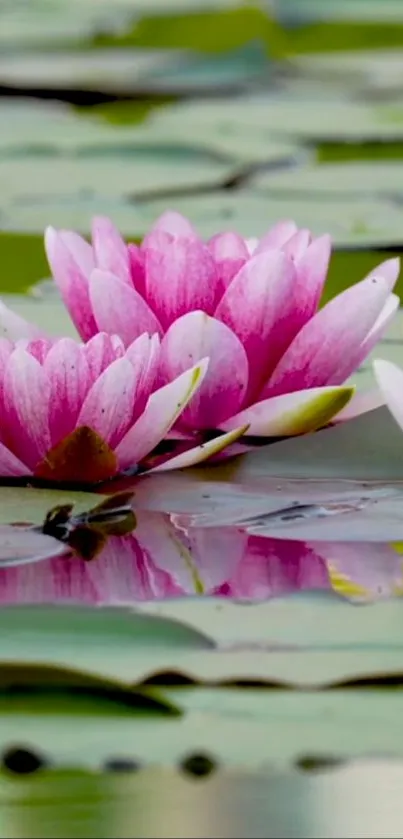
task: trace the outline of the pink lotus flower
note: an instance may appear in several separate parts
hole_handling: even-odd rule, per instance
[[[0,407],[2,419],[0,433],[0,475],[5,476],[35,475],[46,479],[92,482],[105,480],[140,463],[165,436],[200,385],[209,364],[205,358],[160,388],[155,388],[160,350],[159,336],[141,335],[125,349],[120,338],[99,333],[84,345],[67,338],[53,341],[42,339],[13,343],[5,339],[0,339]],[[208,457],[209,446],[188,451],[189,463]],[[226,445],[226,441],[221,439],[210,445]]]
[[[348,402],[354,390],[343,385],[380,339],[399,306],[398,297],[391,293],[399,272],[399,259],[388,260],[377,267],[369,276],[318,310],[329,262],[331,246],[329,235],[314,239],[308,230],[298,229],[292,221],[280,222],[258,241],[251,242],[232,232],[218,234],[206,243],[201,240],[188,220],[176,213],[168,211],[157,222],[140,246],[126,245],[110,221],[101,217],[93,221],[92,246],[74,232],[47,229],[45,239],[47,256],[62,298],[84,342],[101,330],[119,335],[127,347],[142,333],[157,333],[162,339],[158,381],[167,383],[208,355],[209,368],[197,393],[181,415],[171,436],[187,439],[205,439],[205,433],[214,429],[228,431],[248,423],[250,436],[286,436],[311,431],[327,424]],[[349,407],[347,417],[363,409]]]

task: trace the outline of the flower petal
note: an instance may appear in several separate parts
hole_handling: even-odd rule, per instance
[[[250,424],[247,435],[258,436],[291,436],[314,431],[328,424],[334,415],[341,411],[351,398],[354,392],[354,388],[346,386],[342,387],[334,387],[314,388],[270,398],[255,404],[220,425],[223,430],[230,430],[244,423]]]
[[[142,513],[137,518],[136,537],[139,546],[147,557],[152,561],[153,565],[166,575],[166,579],[170,584],[168,591],[160,591],[159,596],[165,596],[173,593],[172,589],[176,587],[177,592],[192,594],[199,593],[203,590],[197,567],[185,534],[172,523],[170,516],[155,512]],[[159,595],[156,591],[154,597]]]
[[[117,229],[114,225],[111,220],[105,217],[94,217],[92,224],[92,240],[95,257],[96,267],[105,271],[110,272],[124,282],[132,286],[129,260],[129,256],[127,246]]]
[[[92,382],[95,382],[102,372],[114,361],[118,358],[124,356],[125,352],[123,342],[115,336],[111,336],[103,332],[99,332],[83,346],[82,351],[86,358]]]
[[[186,409],[181,413],[180,424],[194,430],[216,428],[221,421],[238,411],[243,402],[248,382],[248,361],[242,345],[234,333],[224,324],[201,311],[195,311],[182,316],[171,325],[163,339],[161,347],[160,373],[162,381],[168,382],[205,356],[210,358],[208,370],[201,386]]]
[[[242,562],[247,549],[249,535],[243,530],[233,528],[211,527],[190,527],[186,534],[189,550],[200,584],[199,590],[203,592],[210,592],[230,579],[236,572],[238,566]]]
[[[132,422],[135,402],[136,380],[133,365],[125,358],[120,358],[115,361],[106,369],[92,386],[88,393],[77,419],[77,426],[87,426],[96,432],[113,449],[125,433]]]
[[[335,383],[341,383],[347,379],[363,362],[385,333],[389,325],[397,313],[400,305],[400,300],[398,296],[391,293],[374,325],[368,333],[364,340],[356,350],[349,358],[342,359],[340,366],[334,376]]]
[[[296,262],[302,259],[312,239],[310,231],[302,228],[298,230],[284,244],[281,249]]]
[[[135,340],[128,348],[126,352],[125,357],[129,360],[133,367],[136,384],[136,402],[133,416],[136,420],[144,409],[148,398],[155,384],[159,367],[160,355],[161,350],[159,336],[156,334],[150,336],[146,333]]]
[[[138,463],[154,449],[172,427],[201,384],[206,373],[209,359],[203,359],[199,364],[188,370],[176,379],[153,393],[149,398],[144,412],[126,434],[117,447],[116,452],[121,470],[123,470]]]
[[[338,370],[344,360],[353,357],[379,315],[389,295],[388,283],[381,277],[372,277],[349,288],[332,300],[311,319],[299,332],[280,361],[262,392],[263,397],[337,383],[341,382]]]
[[[377,359],[373,363],[373,368],[376,380],[389,410],[398,424],[403,430],[403,370],[393,363],[385,360]]]
[[[136,528],[136,537],[130,535],[123,537],[113,536],[109,537],[104,549],[97,557],[95,562],[87,563],[88,577],[92,580],[98,604],[110,605],[118,603],[123,604],[130,604],[138,601],[159,599],[169,596],[178,595],[182,593],[179,588],[174,587],[169,576],[155,561],[152,554],[139,541]],[[150,523],[147,530],[151,531],[152,526]]]
[[[250,600],[264,600],[289,593],[306,589],[330,589],[329,576],[325,562],[312,551],[305,543],[289,540],[281,540],[264,537],[250,536],[244,558],[239,564],[235,572],[217,594]]]
[[[301,255],[296,258],[297,278],[295,289],[295,307],[299,312],[300,328],[314,315],[318,307],[327,275],[331,253],[331,236],[325,235],[314,240]]]
[[[212,314],[218,301],[220,293],[220,284],[214,260],[207,247],[199,240],[182,238],[160,244],[155,243],[146,250],[146,295],[150,305],[159,318],[163,329],[167,329],[173,320],[194,309],[201,309],[208,314]]]
[[[44,365],[44,369],[50,382],[49,426],[52,443],[54,445],[70,433],[74,428],[81,408],[91,384],[91,379],[88,364],[82,347],[69,337],[57,341],[47,355]]]
[[[139,246],[133,243],[129,243],[128,248],[128,252],[130,269],[131,281],[135,288],[142,297],[145,293],[145,253]]]
[[[151,235],[155,232],[165,232],[176,238],[198,238],[198,235],[195,229],[189,220],[177,211],[170,210],[163,213],[157,220],[150,231]]]
[[[90,299],[98,329],[107,333],[119,335],[126,347],[135,339],[145,332],[152,334],[161,332],[161,327],[156,317],[140,294],[132,287],[122,281],[111,273],[95,269],[92,273],[90,279]]]
[[[24,339],[29,341],[44,338],[44,334],[37,326],[27,321],[8,307],[0,300],[0,337],[13,341]]]
[[[254,399],[264,382],[293,338],[298,325],[294,321],[294,304],[293,291],[296,280],[296,271],[291,259],[279,251],[269,251],[253,256],[243,267],[227,289],[216,310],[215,317],[224,322],[238,337],[244,346],[249,362],[249,378],[248,399]]]
[[[82,274],[88,278],[91,272],[96,266],[93,250],[92,246],[80,235],[73,231],[63,229],[58,231],[58,235],[62,240],[65,246],[69,251]]]
[[[0,477],[11,477],[24,476],[28,475],[30,471],[28,467],[18,458],[4,445],[0,442]]]
[[[4,390],[5,419],[7,427],[7,442],[12,451],[33,470],[37,464],[45,455],[51,445],[51,440],[48,419],[50,391],[50,385],[46,372],[35,358],[21,348],[17,348],[10,356],[5,373]]]
[[[5,372],[9,358],[15,347],[11,342],[4,338],[0,338],[0,417],[2,417],[4,412],[4,384]],[[2,435],[1,422],[0,423],[0,439]]]
[[[207,245],[215,261],[222,290],[224,291],[250,256],[244,239],[236,233],[230,232],[224,232],[216,235],[208,241]]]
[[[400,258],[393,258],[385,261],[376,266],[364,279],[369,279],[373,277],[382,276],[388,284],[390,292],[392,292],[398,278],[400,270]]]
[[[290,220],[285,220],[279,222],[275,225],[265,234],[260,239],[257,246],[254,250],[254,255],[262,253],[268,249],[280,249],[297,233],[298,229],[294,221]]]
[[[60,291],[62,298],[81,337],[85,341],[92,337],[98,330],[91,308],[88,285],[88,274],[81,269],[84,261],[86,269],[91,260],[82,254],[82,246],[87,244],[81,240],[80,251],[76,248],[72,249],[72,242],[78,243],[72,232],[58,231],[49,226],[45,232],[45,248],[48,260],[52,273]]]
[[[248,432],[249,425],[245,424],[213,439],[205,443],[199,445],[166,460],[159,465],[148,470],[147,474],[155,472],[169,471],[175,469],[187,468],[196,465],[205,461],[220,453],[225,449],[233,444],[241,437]]]
[[[364,542],[316,542],[311,544],[312,549],[325,560],[328,568],[332,587],[341,595],[353,601],[368,602],[393,596],[402,584],[402,559],[398,552],[389,544],[370,543]]]
[[[28,352],[38,360],[42,366],[49,352],[54,345],[57,339],[54,340],[43,338],[27,341],[20,341],[16,342],[17,346],[21,346]]]

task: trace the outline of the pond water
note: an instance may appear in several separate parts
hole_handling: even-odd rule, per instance
[[[134,494],[114,519],[88,520],[101,501],[100,494],[0,485],[0,837],[207,836],[401,836],[401,736],[403,660],[403,437],[385,408],[309,436],[281,441],[217,465],[120,481],[114,489]],[[5,303],[52,335],[77,335],[50,280],[42,238],[47,224],[88,234],[92,215],[109,215],[126,239],[138,242],[167,207],[187,215],[204,238],[231,228],[246,237],[260,236],[279,219],[289,218],[318,235],[330,231],[335,245],[322,303],[367,275],[380,261],[403,254],[403,13],[401,0],[139,0],[0,0],[0,292]],[[401,310],[384,338],[352,379],[360,392],[373,388],[372,358],[403,362],[403,323]],[[67,531],[41,530],[50,510],[71,503]],[[215,773],[198,787],[194,780]],[[403,292],[403,273],[395,290]]]

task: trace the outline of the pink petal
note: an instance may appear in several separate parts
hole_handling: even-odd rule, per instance
[[[230,451],[233,444],[237,442],[242,436],[248,432],[248,425],[243,425],[238,427],[207,442],[188,449],[175,456],[168,458],[158,465],[148,470],[147,474],[156,472],[169,471],[177,469],[189,468],[217,456],[223,452]]]
[[[151,234],[161,231],[167,233],[176,238],[198,238],[198,235],[195,229],[189,220],[178,212],[174,211],[165,211],[157,220],[151,229]]]
[[[375,323],[359,347],[352,353],[350,357],[341,360],[341,364],[335,373],[333,379],[336,383],[340,383],[346,380],[363,362],[385,333],[389,325],[397,313],[400,305],[400,300],[398,296],[391,293]]]
[[[128,246],[129,264],[132,284],[141,296],[144,296],[145,292],[145,253],[140,247],[131,242]]]
[[[326,562],[333,586],[345,596],[354,601],[372,601],[393,596],[402,584],[402,556],[389,544],[377,544],[364,542],[313,542],[310,547]]]
[[[48,560],[11,568],[2,569],[0,576],[0,603],[64,603],[70,601],[77,603],[96,603],[96,594],[88,578],[88,571],[90,564],[75,557],[57,557]]]
[[[113,274],[125,283],[132,285],[129,261],[129,256],[127,246],[117,229],[114,225],[111,220],[105,217],[94,217],[92,224],[92,240],[95,257],[96,267],[102,270]]]
[[[248,535],[245,531],[234,528],[208,527],[191,527],[186,535],[190,555],[200,581],[199,591],[209,592],[227,580],[232,578],[243,559],[247,549]]]
[[[162,381],[168,382],[205,357],[210,357],[208,370],[201,386],[189,405],[181,416],[180,424],[195,430],[216,428],[221,421],[239,410],[245,396],[248,380],[248,361],[242,345],[234,333],[224,324],[201,311],[194,311],[182,316],[171,325],[163,339],[161,349],[160,373]]]
[[[284,252],[296,262],[302,259],[311,241],[311,232],[307,229],[301,229],[294,233],[291,237],[281,248]]]
[[[239,598],[264,600],[278,596],[282,596],[287,593],[309,589],[331,589],[329,575],[325,562],[319,557],[304,543],[290,540],[286,541],[263,537],[250,536],[244,558],[239,564],[233,576],[229,578],[227,588],[216,593]]]
[[[44,363],[44,368],[49,380],[51,390],[49,412],[49,426],[53,446],[74,430],[79,413],[90,386],[92,382],[88,365],[83,348],[71,339],[65,338],[58,341],[49,352]]]
[[[385,360],[376,359],[373,363],[373,368],[376,380],[388,408],[399,426],[403,429],[403,370],[393,363]]]
[[[104,549],[94,562],[87,563],[88,577],[92,582],[96,595],[96,599],[99,604],[129,604],[140,601],[157,599],[181,593],[179,589],[175,589],[168,574],[163,570],[139,541],[136,528],[136,536],[130,535],[123,537],[110,536]],[[139,517],[140,525],[144,514]]]
[[[92,382],[95,382],[103,371],[114,361],[118,358],[123,357],[125,353],[123,342],[115,336],[111,336],[103,332],[99,332],[83,346],[82,351],[86,358]]]
[[[218,234],[210,239],[207,245],[215,261],[221,286],[223,291],[225,290],[235,276],[245,263],[249,257],[248,249],[243,238],[237,234],[232,232]]]
[[[81,337],[85,341],[92,337],[98,330],[92,311],[89,297],[88,280],[88,274],[83,272],[77,255],[77,248],[71,249],[73,233],[58,232],[49,226],[45,232],[45,247],[48,260],[52,273],[60,291],[62,298]],[[84,257],[81,249],[79,255],[82,265],[84,258],[86,266],[89,260]]]
[[[30,323],[10,309],[0,300],[0,332],[3,337],[13,341],[17,341],[21,339],[30,340],[39,339],[44,337],[44,333],[35,325]]]
[[[137,517],[136,538],[139,546],[147,560],[165,576],[165,591],[159,587],[159,592],[155,591],[154,597],[158,596],[162,597],[172,595],[172,591],[175,586],[177,592],[193,594],[202,588],[198,572],[198,567],[194,560],[185,534],[173,525],[169,516],[154,512],[142,513]],[[169,580],[169,587],[166,586]]]
[[[25,349],[38,360],[42,366],[49,352],[54,345],[55,341],[48,339],[35,339],[25,343],[24,348]],[[23,342],[19,340],[18,345],[22,347]]]
[[[264,236],[260,238],[258,245],[254,251],[254,256],[261,253],[268,249],[280,249],[285,245],[298,230],[297,226],[291,219],[279,222],[270,229]]]
[[[158,334],[151,336],[144,334],[135,340],[128,348],[125,355],[133,366],[136,385],[136,404],[133,419],[137,419],[144,409],[148,398],[155,384],[157,376],[160,358],[160,343]]]
[[[28,467],[20,460],[4,445],[0,442],[0,477],[11,477],[24,476],[28,475],[30,471]]]
[[[126,358],[120,358],[112,363],[101,375],[90,389],[79,414],[76,427],[87,426],[96,431],[113,449],[121,439],[132,421],[135,402],[136,381],[133,367]]]
[[[266,251],[249,260],[230,284],[216,310],[215,317],[227,324],[238,337],[245,348],[249,363],[249,377],[248,400],[253,398],[295,335],[295,320],[293,292],[296,279],[295,269],[291,260],[280,251]]]
[[[149,398],[144,412],[127,433],[116,449],[120,467],[123,470],[138,463],[157,446],[174,424],[202,382],[207,370],[208,360],[204,358],[199,364],[184,373],[176,379],[153,393]]]
[[[4,409],[4,382],[5,372],[8,362],[10,356],[14,349],[14,346],[11,342],[4,338],[0,338],[0,417],[3,413]],[[2,433],[1,426],[2,424],[0,420],[0,438]]]
[[[50,385],[46,372],[35,358],[21,348],[17,348],[10,356],[5,373],[4,390],[5,417],[7,428],[7,441],[10,447],[29,467],[33,471],[38,463],[43,459],[51,446],[51,441],[48,418],[50,393]]]
[[[328,424],[332,418],[348,403],[354,392],[354,388],[346,387],[333,387],[313,388],[269,398],[257,403],[234,416],[221,424],[221,428],[226,431],[230,430],[245,424],[249,425],[248,436],[292,436],[313,431]]]
[[[389,285],[389,291],[392,292],[398,278],[400,270],[400,258],[393,258],[385,261],[376,266],[364,279],[369,279],[373,277],[382,276]]]
[[[296,258],[297,278],[295,289],[295,307],[300,313],[299,320],[301,328],[315,313],[318,307],[327,275],[331,253],[331,238],[327,234],[314,240],[301,255]]]
[[[135,339],[145,332],[152,334],[161,332],[161,327],[157,319],[145,301],[135,289],[108,272],[95,269],[90,278],[90,299],[94,314],[99,330],[119,335],[126,347]]]
[[[69,250],[71,255],[74,259],[79,269],[84,276],[88,278],[91,272],[96,266],[93,250],[92,246],[81,236],[74,231],[66,230],[59,230],[58,235],[62,240],[65,246]]]
[[[213,258],[208,249],[201,241],[194,239],[176,239],[159,247],[153,246],[146,249],[146,285],[147,299],[159,318],[163,329],[167,329],[173,320],[194,309],[201,309],[208,314],[212,314],[218,301],[220,290],[219,278]]]
[[[342,361],[349,359],[354,355],[379,315],[389,296],[388,284],[381,276],[377,279],[373,277],[352,286],[332,300],[322,309],[303,327],[285,353],[261,394],[262,398],[288,392],[332,384],[341,380],[337,374]]]

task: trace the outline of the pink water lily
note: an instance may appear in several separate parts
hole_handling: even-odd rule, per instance
[[[140,245],[126,245],[109,219],[95,218],[91,245],[74,232],[47,229],[45,239],[48,260],[63,300],[84,342],[92,340],[98,333],[117,334],[128,350],[141,335],[157,335],[161,341],[155,378],[155,387],[167,385],[208,356],[209,364],[197,389],[166,432],[176,456],[158,460],[156,469],[179,468],[207,459],[229,446],[230,454],[249,448],[247,437],[236,446],[230,444],[243,432],[254,437],[283,437],[313,431],[333,421],[344,421],[379,404],[379,393],[353,396],[354,388],[345,384],[386,330],[400,303],[392,291],[399,272],[399,259],[385,261],[361,281],[318,310],[330,255],[330,237],[313,238],[308,230],[298,230],[293,222],[280,222],[258,241],[250,242],[234,233],[222,233],[203,243],[187,219],[171,211],[160,218]],[[15,339],[33,340],[41,337],[43,333],[0,303],[0,322],[6,335]]]
[[[157,386],[160,343],[158,336],[141,335],[125,348],[119,337],[98,333],[84,345],[68,338],[53,341],[42,339],[13,343],[6,339],[0,339],[0,476],[34,475],[48,479],[92,482],[107,479],[142,462],[166,435],[199,387],[208,368],[208,359],[203,359],[161,387]],[[188,454],[189,463],[206,457],[205,448],[195,447]]]
[[[290,221],[280,222],[258,241],[250,242],[234,232],[221,233],[204,243],[188,220],[175,212],[167,212],[157,221],[140,246],[125,243],[110,220],[103,218],[94,219],[91,245],[74,232],[47,228],[45,241],[50,268],[76,328],[85,342],[101,330],[119,335],[127,347],[141,332],[158,333],[162,340],[159,368],[159,381],[167,383],[206,356],[211,360],[201,386],[182,414],[170,436],[188,439],[215,429],[227,431],[248,423],[250,436],[287,436],[317,429],[342,410],[354,392],[343,384],[370,352],[387,328],[400,303],[392,291],[399,272],[399,259],[391,259],[378,266],[371,274],[318,310],[330,258],[331,244],[329,235],[316,238]]]

